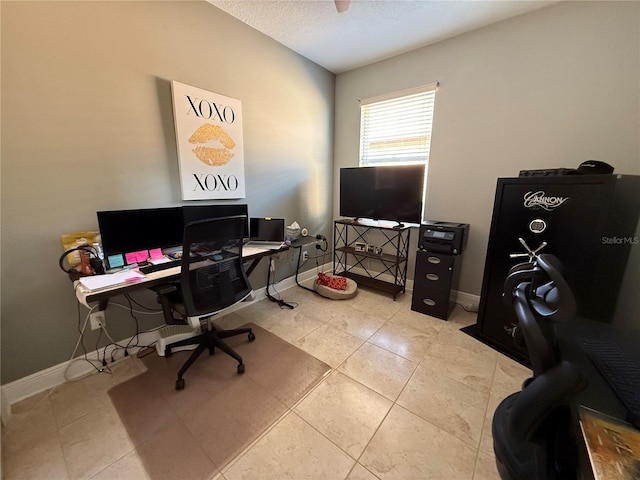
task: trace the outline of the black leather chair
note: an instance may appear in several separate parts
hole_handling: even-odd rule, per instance
[[[519,322],[513,335],[516,342],[526,347],[529,355],[533,376],[525,381],[521,390],[505,398],[497,407],[493,417],[492,430],[497,469],[502,480],[576,479],[577,454],[571,428],[569,403],[586,385],[585,378],[575,366],[559,357],[554,324],[572,319],[576,308],[575,299],[562,273],[562,266],[556,257],[548,254],[540,254],[533,262],[517,265],[511,269],[505,282],[504,295],[505,301],[512,302]]]
[[[237,373],[244,373],[245,367],[243,360],[223,339],[240,334],[248,334],[249,341],[253,341],[256,337],[250,328],[227,330],[219,330],[214,327],[212,320],[251,295],[252,289],[243,266],[242,253],[242,242],[246,217],[242,216],[234,216],[190,222],[185,226],[181,264],[180,282],[172,285],[166,285],[156,289],[167,324],[186,323],[201,331],[192,337],[167,345],[165,355],[170,356],[173,349],[190,345],[198,345],[179,371],[175,387],[178,391],[185,387],[183,376],[188,369],[206,349],[212,355],[216,347],[238,361]]]

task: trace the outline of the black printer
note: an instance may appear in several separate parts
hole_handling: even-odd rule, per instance
[[[467,243],[469,224],[434,221],[425,221],[420,228],[418,244],[419,249],[429,251],[458,255],[462,253]]]

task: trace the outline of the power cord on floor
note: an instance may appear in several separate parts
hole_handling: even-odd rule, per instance
[[[321,296],[317,291],[311,288],[305,286],[300,283],[298,278],[300,269],[300,267],[306,265],[306,260],[301,265],[302,245],[293,247],[298,250],[298,256],[296,264],[295,277],[295,281],[297,286],[303,289],[313,293],[316,295]],[[325,248],[322,247],[318,244],[316,244],[316,249],[322,250],[323,254],[312,257],[316,262],[316,274],[319,273],[320,268],[320,264],[318,262],[318,258],[323,258],[322,265],[326,264],[325,263],[325,258],[327,253],[328,247],[326,244],[326,240],[324,240]],[[320,236],[321,238],[325,237]],[[316,238],[318,239],[318,235]]]
[[[455,305],[459,306],[465,311],[469,313],[478,313],[478,307],[474,305],[475,306],[467,307],[466,305],[456,302]]]

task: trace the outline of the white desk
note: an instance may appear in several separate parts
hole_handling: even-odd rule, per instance
[[[99,304],[99,309],[103,310],[107,307],[108,300],[112,297],[140,289],[146,289],[172,282],[178,281],[180,276],[180,262],[176,262],[176,266],[162,270],[145,274],[142,278],[135,280],[130,280],[114,285],[93,290],[89,290],[77,280],[74,283],[75,292],[79,302],[91,309],[92,305]],[[260,251],[253,250],[246,252],[243,251],[243,260],[250,262],[246,272],[249,276],[263,257],[273,255],[289,249],[286,246],[278,250],[273,250],[267,249]]]

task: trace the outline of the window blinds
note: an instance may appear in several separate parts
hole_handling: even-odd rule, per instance
[[[360,166],[427,163],[429,158],[434,106],[437,83],[421,87],[361,101]]]

